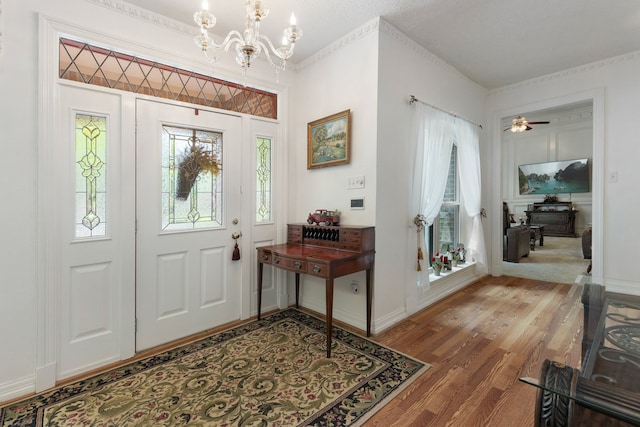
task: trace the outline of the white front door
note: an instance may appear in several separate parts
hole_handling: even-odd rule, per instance
[[[240,318],[241,260],[232,260],[235,241],[231,234],[241,232],[240,216],[241,200],[241,117],[150,101],[137,100],[136,161],[136,319],[137,323],[136,350],[142,350],[199,332]]]

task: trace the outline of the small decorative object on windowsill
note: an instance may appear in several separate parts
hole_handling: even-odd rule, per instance
[[[432,266],[434,271],[435,276],[439,276],[441,275],[441,271],[443,270],[445,266],[444,259],[445,257],[437,252],[431,259]]]
[[[460,249],[459,247],[449,252],[450,253],[451,267],[457,267],[458,263],[460,260]]]
[[[458,264],[464,264],[466,261],[466,251],[465,247],[463,243],[458,243],[458,250],[460,257]]]

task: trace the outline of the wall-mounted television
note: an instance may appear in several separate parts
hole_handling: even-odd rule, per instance
[[[519,165],[518,168],[518,178],[519,194],[524,195],[539,194],[543,195],[547,194],[580,193],[590,192],[590,164],[589,159],[577,159],[571,160]]]

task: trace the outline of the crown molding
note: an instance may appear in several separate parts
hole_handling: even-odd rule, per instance
[[[151,23],[165,27],[169,29],[189,34],[197,34],[197,28],[194,26],[190,26],[168,17],[150,11],[120,0],[85,0],[88,2],[126,15],[132,17]]]
[[[555,80],[586,73],[612,65],[628,61],[637,61],[640,57],[640,51],[636,51],[590,63],[561,71],[530,79],[524,81],[494,89],[488,92],[488,97],[495,96],[529,87],[535,86]]]
[[[340,50],[375,32],[379,29],[382,18],[377,17],[332,43],[330,45],[296,65],[297,70],[303,69],[312,65]]]
[[[342,49],[377,31],[383,32],[412,50],[418,55],[431,63],[443,69],[449,73],[474,84],[477,84],[463,74],[458,70],[418,44],[381,17],[377,17],[341,38],[307,59],[297,64],[295,69],[299,70],[305,68],[314,64],[337,51]]]

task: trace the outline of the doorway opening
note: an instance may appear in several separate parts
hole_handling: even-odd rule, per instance
[[[521,249],[514,260],[513,256],[502,262],[502,272],[507,275],[563,283],[583,283],[590,280],[590,259],[584,258],[592,255],[583,250],[583,234],[591,232],[594,222],[593,207],[594,191],[592,167],[594,159],[594,100],[588,100],[540,109],[533,109],[502,117],[500,121],[501,176],[501,195],[510,215],[508,227],[526,225],[543,225],[539,230],[530,230],[529,250]],[[580,159],[588,159],[589,187],[575,190],[559,181],[563,175],[557,171],[537,175],[526,170],[528,165],[538,165],[542,170],[547,164],[551,168],[565,167],[564,160],[570,165]],[[529,122],[540,123],[530,125],[528,130],[514,133],[510,128],[516,116],[524,116]],[[538,209],[550,210],[555,214],[539,215],[532,212]],[[508,246],[505,229],[501,229],[503,236],[503,252]],[[567,209],[566,214],[554,211]],[[557,205],[551,204],[555,200]]]

